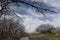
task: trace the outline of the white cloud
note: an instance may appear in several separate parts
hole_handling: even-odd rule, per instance
[[[47,3],[49,3],[54,6],[57,7],[59,7],[60,9],[60,0],[47,0]]]
[[[24,15],[22,16],[21,14],[17,13],[18,16],[24,18],[23,20],[24,20],[24,23],[23,23],[25,25],[26,31],[31,32],[35,31],[35,28],[39,25],[43,23],[49,23],[55,25],[55,26],[60,26],[60,14],[56,15],[55,14],[50,15],[50,14],[47,14],[47,16],[44,17],[49,17],[49,18],[53,18],[53,20],[52,21],[50,21],[48,19],[45,21],[39,20],[38,18],[34,18],[34,17],[40,17],[40,18],[43,17],[43,15],[37,14],[37,12],[35,12],[35,9],[33,9],[29,7],[24,5],[20,7],[20,10],[19,11],[21,11],[21,13],[26,13],[29,14],[29,15]],[[57,6],[57,7],[60,7],[60,4],[59,3],[60,3],[60,1],[59,2],[56,2],[56,0],[52,1],[52,0],[44,0],[45,2],[49,2],[52,3],[52,5]],[[14,8],[12,6],[11,9],[14,9],[14,10],[18,9],[18,7],[14,6]],[[31,17],[31,16],[34,16],[34,17]],[[30,15],[30,16],[29,15]]]
[[[22,17],[24,16],[19,13],[15,13],[16,15],[22,18],[24,18]]]
[[[56,26],[60,26],[60,14],[56,15],[56,14],[49,15],[51,14],[46,14],[48,15],[44,17],[54,18],[53,19],[52,21],[48,21],[50,20],[48,19],[45,21],[40,20],[36,18],[34,18],[30,16],[26,15],[28,16],[24,15],[24,23],[23,24],[25,25],[26,31],[31,32],[35,31],[35,28],[39,25],[43,23],[48,23],[52,24]],[[24,9],[24,6],[23,9],[21,8],[22,11],[26,12],[30,15],[37,17],[40,17],[41,19],[42,15],[38,14],[40,15],[36,14],[38,12],[35,12],[35,9],[27,8]],[[52,3],[53,7],[54,6],[60,7],[60,4],[59,6],[60,1],[59,3],[57,2],[56,1],[56,0],[51,1],[53,0],[46,0],[47,4],[48,2]],[[33,12],[33,10],[34,10],[34,11]]]
[[[52,24],[56,26],[60,26],[60,14],[59,14],[52,16],[53,20],[51,21],[47,20],[44,22]]]
[[[25,17],[23,25],[24,23],[26,30],[26,31],[30,32],[34,32],[36,28],[37,27],[41,24],[48,23],[56,26],[60,26],[60,15],[59,14],[57,15],[54,16],[54,15],[51,17],[55,18],[51,21],[48,20],[48,19],[45,21],[44,21],[37,19],[32,18],[29,16],[23,16]]]
[[[35,28],[42,23],[44,23],[44,22],[37,19],[34,20],[34,19],[27,16],[26,16],[24,20],[24,24],[26,29],[26,31],[31,32],[35,31]]]

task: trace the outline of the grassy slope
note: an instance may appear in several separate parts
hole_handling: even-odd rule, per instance
[[[29,37],[30,40],[60,40],[60,35],[52,34],[34,34],[34,35]]]

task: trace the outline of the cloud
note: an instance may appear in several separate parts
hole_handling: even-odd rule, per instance
[[[36,9],[33,8],[32,7],[29,7],[27,5],[23,5],[21,4],[22,6],[20,8],[15,6],[14,7],[11,7],[11,9],[14,9],[15,11],[17,11],[16,15],[20,17],[23,18],[23,23],[25,25],[25,28],[27,32],[34,32],[37,26],[38,27],[38,25],[43,24],[43,23],[49,23],[55,25],[55,26],[60,26],[60,14],[46,14],[46,16],[43,17],[43,15],[42,14],[37,14]],[[57,3],[56,0],[44,0],[45,2],[47,2],[47,3],[51,3],[51,5],[55,6],[60,7],[60,4],[59,3],[60,3],[60,1],[59,0],[57,0]],[[43,20],[40,20],[40,19],[43,19]],[[20,10],[18,11],[18,9]],[[48,18],[51,18],[51,19]],[[22,13],[20,14],[20,13]],[[52,20],[51,19],[52,19]],[[50,21],[51,20],[51,21]]]
[[[48,19],[45,20],[47,21],[40,20],[26,15],[23,16],[25,17],[24,20],[23,24],[25,25],[25,28],[27,32],[34,32],[37,27],[41,24],[47,23],[57,26],[55,27],[60,26],[60,14],[55,14],[57,15],[49,15],[54,19],[51,21]]]
[[[42,23],[44,23],[44,22],[37,19],[29,18],[31,17],[26,16],[24,20],[24,23],[23,23],[25,26],[26,31],[29,32],[34,32],[36,27]]]
[[[47,2],[56,7],[59,7],[60,9],[60,0],[47,0]]]
[[[44,18],[43,15],[37,14],[36,10],[32,8],[32,9],[28,7],[28,8],[27,7],[25,8],[25,7],[23,7],[20,9],[23,13],[25,12],[30,15],[23,15],[24,16],[24,19],[23,20],[24,22],[23,23],[25,25],[25,28],[27,32],[34,32],[37,26],[38,27],[38,25],[43,24],[43,23],[48,23],[56,26],[60,26],[60,14],[46,14],[46,16]],[[60,1],[59,2],[56,2],[56,0],[54,0],[52,1],[52,0],[46,0],[47,3],[51,3],[52,6],[60,7],[60,4],[59,3],[60,3]],[[18,14],[18,16],[21,16],[22,17],[21,15]],[[40,19],[43,19],[43,20],[40,20]],[[49,19],[50,18],[50,19]],[[52,20],[51,20],[52,19]],[[50,21],[51,20],[51,21]]]

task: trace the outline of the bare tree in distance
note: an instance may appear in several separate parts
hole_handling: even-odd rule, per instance
[[[51,9],[55,9],[56,8],[50,7],[50,6],[43,2],[40,2],[38,1],[36,2],[36,0],[35,1],[30,1],[30,0],[0,0],[1,3],[0,18],[4,14],[11,11],[12,10],[8,6],[11,3],[16,3],[17,4],[17,6],[20,6],[19,3],[22,3],[28,5],[38,10],[37,11],[41,13],[44,14],[44,12],[59,13],[57,12],[58,10],[57,11],[56,10],[55,11]],[[45,6],[44,8],[43,6]],[[42,0],[41,0],[42,1]],[[42,6],[43,5],[43,6]],[[47,7],[47,8],[46,8]]]
[[[55,27],[55,29],[51,32],[58,34],[60,34],[60,27]]]
[[[53,31],[55,29],[54,25],[48,24],[42,24],[36,28],[37,33],[38,32],[47,33],[52,33],[52,29]]]

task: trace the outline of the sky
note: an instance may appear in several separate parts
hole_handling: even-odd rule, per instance
[[[59,27],[60,26],[60,14],[53,14],[53,15],[49,15],[48,13],[46,17],[42,17],[44,15],[34,14],[35,12],[30,9],[29,9],[29,12],[33,14],[33,16],[35,16],[35,18],[30,16],[26,16],[26,15],[23,16],[26,18],[24,19],[24,23],[23,23],[25,25],[25,28],[27,32],[34,32],[36,28],[37,28],[40,24],[49,23],[49,24],[55,25],[56,27]],[[51,5],[60,8],[60,0],[58,0],[56,1],[56,0],[44,0],[44,2],[45,2]],[[40,19],[37,19],[39,17]],[[47,18],[46,18],[47,17]]]
[[[37,9],[35,9],[31,7],[29,7],[25,4],[23,4],[21,3],[20,7],[16,7],[16,5],[12,4],[11,3],[9,7],[11,8],[9,9],[15,10],[15,14],[22,19],[23,23],[23,25],[24,25],[27,32],[32,33],[30,32],[35,32],[35,30],[38,26],[42,24],[47,23],[54,25],[56,26],[54,27],[60,27],[60,14],[49,14],[49,13],[45,15],[41,14],[38,13],[38,15],[36,10]],[[60,6],[60,0],[43,0],[44,2],[55,7],[58,7],[59,10]],[[1,6],[0,9],[1,11]],[[59,11],[59,13],[60,13],[60,12]],[[11,14],[11,13],[10,12],[10,14]]]

